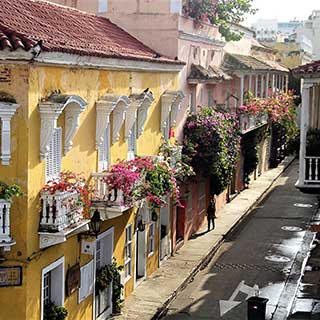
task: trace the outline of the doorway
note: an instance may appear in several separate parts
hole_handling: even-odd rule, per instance
[[[137,287],[146,277],[146,230],[142,231],[137,230],[136,233],[136,256],[135,261],[136,265],[135,272],[135,281]]]
[[[103,267],[112,263],[113,252],[114,234],[114,227],[110,228],[110,229],[98,236],[96,243],[95,254],[95,266],[96,272]],[[112,314],[112,284],[103,290],[95,290],[94,309],[95,319],[100,320],[105,319]]]
[[[160,212],[160,262],[168,258],[171,253],[171,247],[169,234],[170,214],[170,203],[168,200],[168,205],[165,207],[161,207]]]

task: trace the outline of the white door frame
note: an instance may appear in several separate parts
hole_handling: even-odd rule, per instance
[[[146,269],[147,261],[147,224],[146,227],[145,231],[141,232],[142,233],[144,234],[144,239],[145,247],[144,254],[145,258],[144,271],[144,276],[137,281],[137,263],[138,255],[137,257],[138,251],[138,232],[140,232],[138,229],[136,231],[134,235],[135,243],[135,252],[134,271],[134,287],[136,287],[140,285],[142,281],[146,279],[147,271]]]
[[[94,258],[94,278],[93,297],[93,319],[99,320],[106,319],[112,312],[112,305],[111,303],[111,308],[108,309],[102,314],[96,318],[96,310],[95,295],[95,291],[96,271],[96,247],[95,245]],[[109,228],[109,229],[102,233],[97,236],[96,242],[110,235],[111,235],[111,243],[112,252],[112,256],[111,260],[113,258],[114,244],[114,227]]]

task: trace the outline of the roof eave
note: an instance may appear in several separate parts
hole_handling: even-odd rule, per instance
[[[115,70],[145,71],[152,72],[179,72],[185,67],[185,63],[181,62],[151,61],[142,59],[118,58],[111,58],[90,56],[73,54],[58,52],[42,52],[36,57],[30,52],[16,52],[18,51],[9,52],[0,51],[0,61],[20,62],[27,61],[35,63],[50,65],[57,65],[67,67],[76,66],[86,68],[91,68]]]

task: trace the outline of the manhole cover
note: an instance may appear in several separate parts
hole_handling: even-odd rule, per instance
[[[295,202],[294,206],[302,208],[311,208],[314,206],[310,204],[296,203]]]
[[[271,256],[266,256],[265,259],[269,261],[282,263],[289,262],[290,260],[290,259],[284,256],[276,255],[269,255]]]
[[[295,232],[299,232],[303,231],[303,229],[299,227],[293,226],[284,226],[280,228],[285,231]]]

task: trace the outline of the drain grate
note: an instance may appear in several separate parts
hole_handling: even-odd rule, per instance
[[[231,269],[238,270],[251,271],[249,270],[262,271],[277,272],[286,273],[291,271],[287,268],[285,269],[280,266],[271,265],[265,264],[261,265],[251,264],[246,264],[226,263],[217,263],[212,267],[216,270],[225,270],[225,269],[229,270]]]

